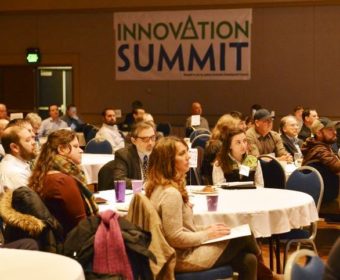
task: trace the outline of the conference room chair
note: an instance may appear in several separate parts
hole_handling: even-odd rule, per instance
[[[211,280],[228,278],[232,277],[233,273],[231,266],[223,266],[202,271],[181,273],[174,273],[174,270],[176,262],[176,256],[174,248],[171,247],[166,240],[163,233],[162,222],[156,210],[148,198],[142,194],[135,194],[130,204],[127,216],[126,215],[127,220],[140,227],[145,231],[151,232],[152,236],[151,242],[148,249],[157,257],[157,263],[150,261],[150,268],[155,278],[155,279],[184,280],[194,279],[201,280]]]
[[[325,270],[325,266],[323,262],[320,257],[316,256],[314,252],[310,250],[303,249],[295,252],[289,257],[284,273],[284,279],[287,280],[322,280]],[[304,258],[306,259],[304,265],[300,265]]]
[[[294,171],[290,176],[287,181],[286,185],[286,189],[296,191],[303,192],[310,195],[313,199],[317,208],[318,212],[319,212],[324,191],[324,184],[322,178],[320,174],[315,168],[308,166],[302,166]],[[294,229],[289,232],[281,234],[276,235],[284,245],[284,258],[283,267],[285,267],[286,260],[289,250],[294,243],[298,243],[298,250],[300,247],[300,245],[310,246],[314,251],[317,255],[317,249],[314,241],[316,237],[317,231],[317,222],[313,222],[309,228]]]
[[[211,136],[209,135],[211,134],[200,134],[196,136],[191,143],[191,148],[202,147],[204,149],[206,146],[206,144],[209,140]]]
[[[193,141],[198,135],[205,134],[211,135],[211,132],[209,130],[202,128],[199,128],[195,129],[191,132],[189,136],[191,144]]]
[[[87,143],[94,138],[95,138],[97,131],[98,133],[98,128],[97,128],[91,124],[87,123],[83,125],[83,132],[86,143]]]
[[[114,189],[114,179],[113,172],[114,160],[111,160],[101,167],[98,173],[98,178],[97,191],[100,191]]]
[[[319,162],[311,162],[307,165],[313,167],[318,170],[321,175],[322,178],[324,183],[324,193],[322,203],[333,201],[335,198],[339,197],[339,176],[337,175],[333,172],[326,166]],[[323,210],[321,206],[319,217],[324,218],[326,222],[334,222],[339,223],[340,221],[340,215],[335,213],[331,213],[324,211]]]
[[[156,130],[159,132],[160,132],[164,135],[162,136],[169,136],[171,133],[171,127],[170,123],[159,123],[157,126]]]
[[[109,141],[105,139],[101,138],[95,138],[91,140],[87,143],[87,144],[84,151],[85,153],[100,154],[112,154],[113,150],[112,151],[112,147]]]
[[[274,188],[283,189],[285,188],[286,178],[285,171],[281,164],[280,163],[275,157],[268,155],[262,155],[258,157],[259,163],[260,161],[263,177],[264,183],[264,187],[267,188]]]

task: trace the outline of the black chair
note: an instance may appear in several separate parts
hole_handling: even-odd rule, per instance
[[[95,138],[97,131],[98,133],[98,128],[97,128],[94,126],[88,123],[86,124],[84,124],[83,128],[83,132],[86,143],[87,143],[94,138]]]
[[[164,136],[169,136],[171,133],[171,127],[170,123],[160,123],[157,125],[157,129],[156,130],[163,133]]]
[[[85,153],[102,154],[112,154],[113,150],[111,145],[109,141],[105,139],[101,138],[94,138],[88,142],[85,148]]]
[[[106,164],[101,167],[98,173],[98,181],[97,190],[100,191],[114,189],[114,177],[113,172],[114,160],[107,162]]]
[[[328,167],[324,165],[320,162],[314,161],[316,162],[311,162],[307,163],[307,165],[315,168],[320,173],[324,183],[324,193],[322,201],[322,204],[327,203],[333,201],[338,198],[339,194],[339,176],[332,172]],[[318,215],[326,220],[327,221],[340,223],[340,215],[336,213],[332,213],[324,212],[321,205],[320,214]]]
[[[262,155],[258,158],[261,165],[264,183],[264,187],[269,188],[274,188],[283,189],[285,188],[286,178],[285,171],[279,161],[275,158],[271,156],[267,155]]]

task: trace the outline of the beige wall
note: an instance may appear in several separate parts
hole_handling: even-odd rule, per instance
[[[204,112],[212,125],[218,116],[231,110],[239,110],[246,114],[252,104],[257,103],[276,111],[277,115],[283,115],[290,112],[295,105],[300,104],[317,108],[320,114],[340,118],[338,98],[340,89],[339,69],[340,65],[340,6],[324,6],[260,7],[256,6],[253,10],[251,70],[252,76],[251,81],[114,81],[114,51],[113,16],[112,11],[105,10],[93,12],[88,11],[8,14],[1,15],[0,20],[0,64],[23,64],[26,47],[37,46],[42,51],[42,65],[72,65],[74,69],[74,85],[75,101],[82,116],[88,121],[100,123],[99,112],[106,106],[120,108],[125,112],[130,111],[130,103],[136,99],[142,100],[148,111],[154,114],[157,122],[169,120],[173,125],[182,125],[189,110],[192,100],[199,100],[204,106]],[[213,1],[217,6],[223,1]],[[206,5],[207,1],[200,1],[201,5]],[[6,10],[2,2],[0,10]]]

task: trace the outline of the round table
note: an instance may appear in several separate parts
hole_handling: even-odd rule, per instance
[[[34,251],[13,249],[8,249],[0,248],[0,280],[47,280],[45,279],[53,280],[85,280],[83,270],[80,264],[73,259],[60,255],[38,251]]]
[[[190,194],[190,200],[194,205],[193,209],[194,213],[195,224],[202,225],[207,225],[218,222],[222,222],[231,227],[248,223],[255,237],[268,237],[272,235],[287,232],[294,228],[298,228],[302,226],[306,226],[318,220],[318,213],[313,198],[306,193],[288,190],[264,188],[256,188],[258,189],[236,190],[225,190],[219,189],[218,207],[216,212],[208,212],[207,209],[206,195],[194,195]]]

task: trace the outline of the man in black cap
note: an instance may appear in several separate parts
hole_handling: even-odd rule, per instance
[[[314,163],[318,163],[327,168],[335,175],[340,175],[340,158],[332,150],[331,146],[337,141],[337,135],[335,125],[337,124],[326,118],[322,118],[314,121],[311,127],[311,131],[315,137],[308,137],[302,146],[301,150],[304,156],[302,165],[306,165]],[[324,190],[323,199],[321,207],[321,212],[326,213],[328,212],[333,213],[340,214],[339,203],[338,201],[339,189],[338,183],[332,186],[327,182],[327,178],[323,178],[325,183],[324,186]]]
[[[246,133],[249,146],[249,153],[257,157],[264,154],[275,154],[275,157],[279,158],[279,160],[292,161],[292,156],[288,153],[284,147],[283,143],[280,136],[276,131],[272,131],[273,123],[273,117],[271,113],[266,109],[260,109],[255,112],[254,117],[254,126],[248,129]]]

